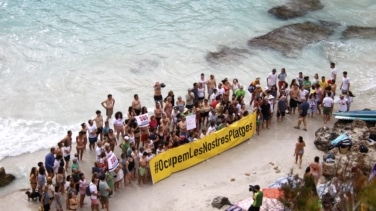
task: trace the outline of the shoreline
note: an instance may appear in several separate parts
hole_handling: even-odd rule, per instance
[[[219,210],[211,207],[211,202],[213,198],[219,195],[228,197],[233,204],[252,195],[248,191],[248,184],[258,184],[262,187],[266,187],[279,178],[286,176],[292,167],[295,173],[302,175],[306,166],[313,160],[313,157],[317,155],[321,157],[324,153],[316,149],[313,143],[315,131],[322,126],[322,118],[317,116],[308,120],[308,131],[298,130],[294,129],[293,127],[297,120],[297,115],[287,115],[283,123],[272,122],[271,129],[262,129],[259,136],[255,135],[249,140],[225,152],[192,167],[176,173],[154,185],[149,182],[140,188],[134,180],[132,184],[125,188],[122,186],[120,192],[115,194],[110,200],[110,209],[116,210],[122,207],[123,203],[121,199],[127,200],[127,204],[138,208],[134,210],[148,210],[151,206],[155,210],[163,210],[167,208],[176,210],[180,207],[189,207],[199,210]],[[5,204],[10,207],[34,210],[37,208],[37,203],[29,202],[23,191],[18,188],[7,193],[0,197],[0,204]],[[293,152],[297,136],[302,135],[307,145],[303,159],[302,169],[298,169],[294,162]],[[81,169],[86,173],[90,172],[91,166],[94,161],[94,153],[87,150],[84,155],[84,162],[79,164]],[[19,156],[26,161],[30,156],[43,155],[40,159],[44,159],[44,155],[48,152],[48,148],[32,154]],[[148,199],[154,199],[147,202],[140,203],[140,197],[145,197]],[[14,199],[20,201],[17,205],[10,203]],[[280,173],[275,173],[274,166],[278,166]],[[8,161],[20,159],[17,157],[10,157]],[[90,210],[90,206],[86,205],[82,210]],[[114,153],[118,154],[121,150],[117,147]],[[84,200],[89,203],[87,195]],[[20,182],[19,178],[12,183]],[[37,162],[29,160],[31,164]],[[335,122],[333,120],[328,126]],[[275,163],[273,167],[270,162]],[[8,169],[7,173],[12,173]],[[160,203],[155,203],[155,201],[160,201]]]

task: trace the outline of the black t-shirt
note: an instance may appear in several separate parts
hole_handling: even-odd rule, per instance
[[[300,108],[302,111],[300,115],[300,116],[305,117],[307,114],[309,107],[309,103],[308,102],[304,102],[300,104]]]
[[[261,112],[263,115],[264,116],[269,116],[270,114],[270,104],[268,103],[263,103],[261,106]]]

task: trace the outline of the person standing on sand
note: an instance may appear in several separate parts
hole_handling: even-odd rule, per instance
[[[91,194],[90,198],[91,200],[91,210],[94,211],[94,210],[99,211],[99,202],[98,197],[100,194],[98,192],[97,186],[98,182],[98,178],[93,178],[90,184],[89,183],[89,187]]]
[[[68,130],[70,131],[67,131],[67,135],[60,141],[57,143],[62,143],[63,145],[64,147],[66,142],[67,144],[68,142],[68,144],[71,148],[72,140],[72,131]]]
[[[78,159],[82,161],[83,157],[83,152],[85,148],[85,132],[81,131],[80,131],[78,136],[76,138],[76,147],[78,158]]]
[[[208,96],[212,96],[210,95],[212,94],[214,89],[216,89],[217,86],[215,76],[212,74],[211,73],[210,77],[209,81],[208,79],[206,83],[208,91]]]
[[[332,97],[331,96],[331,92],[328,92],[326,97],[324,98],[322,103],[323,109],[323,116],[324,124],[326,124],[330,119],[330,117],[334,103],[334,101]]]
[[[134,98],[132,102],[132,107],[135,112],[137,116],[141,114],[141,108],[142,110],[141,102],[140,102],[138,94],[134,94]]]
[[[111,119],[113,112],[115,101],[115,100],[110,93],[109,95],[108,93],[107,99],[100,104],[106,109],[106,112],[107,120]]]
[[[93,120],[95,123],[95,125],[97,129],[97,137],[99,134],[100,138],[100,141],[103,141],[103,118],[101,114],[101,111],[99,110],[96,111],[96,116]]]
[[[300,129],[300,126],[303,121],[304,128],[302,129],[305,131],[307,131],[306,119],[307,113],[308,115],[309,103],[305,101],[307,100],[304,98],[300,100],[302,102],[299,106],[299,110],[298,108],[299,113],[298,122],[297,126],[293,127],[296,129]]]
[[[314,159],[314,162],[313,162],[309,164],[310,170],[311,175],[314,177],[315,181],[316,185],[317,184],[319,179],[321,175],[321,167],[319,161],[320,160],[318,156],[317,155]]]
[[[266,80],[268,88],[271,89],[272,86],[275,85],[276,85],[277,81],[276,69],[273,69],[271,73],[267,76]]]
[[[36,191],[38,179],[38,169],[36,167],[32,167],[29,177],[29,180],[31,188],[31,193],[34,193]]]
[[[343,77],[341,85],[340,84],[341,93],[345,95],[349,96],[350,84],[350,80],[348,76],[347,75],[347,71],[344,71],[343,73]]]
[[[279,73],[277,77],[278,79],[278,86],[279,90],[282,89],[286,81],[287,74],[285,68],[282,68],[280,74]]]
[[[335,64],[336,63],[332,62],[330,64],[331,76],[331,80],[333,80],[331,81],[336,80],[337,74],[337,70],[335,66]]]
[[[298,99],[300,94],[300,90],[299,90],[297,85],[295,84],[290,85],[292,86],[292,87],[289,93],[290,97],[290,103],[289,107],[290,107],[292,115],[293,114],[295,114],[296,108],[298,105]]]
[[[89,149],[91,150],[95,150],[95,144],[97,141],[98,136],[97,133],[97,128],[94,124],[92,120],[88,120],[88,124],[89,124],[88,128],[89,136]]]
[[[197,82],[202,84],[202,88],[204,89],[204,93],[205,93],[207,85],[207,80],[205,80],[205,75],[206,74],[202,73],[200,74],[200,78]]]
[[[298,140],[298,141],[295,146],[294,157],[295,155],[295,162],[297,165],[299,160],[299,169],[300,167],[301,169],[302,159],[304,152],[305,143],[301,135],[300,137],[299,135]]]
[[[139,161],[138,174],[138,185],[142,186],[141,185],[141,180],[144,185],[146,180],[147,166],[147,162],[146,157],[148,154],[145,150],[142,155],[142,156]]]
[[[162,109],[163,107],[163,98],[161,89],[163,88],[159,82],[156,82],[154,86],[153,85],[154,91],[154,100],[156,104],[159,103],[160,103]]]
[[[259,185],[255,185],[254,188],[253,193],[254,191],[253,196],[253,202],[251,206],[249,207],[248,211],[259,211],[261,206],[262,206],[263,197],[263,193],[260,189],[260,186]]]
[[[49,177],[53,178],[54,176],[54,172],[53,168],[55,161],[55,147],[51,147],[53,148],[50,148],[50,152],[45,156],[45,167]]]

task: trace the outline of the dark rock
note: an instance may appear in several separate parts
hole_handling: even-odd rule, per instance
[[[246,49],[235,48],[231,48],[226,46],[221,46],[219,50],[215,52],[209,52],[205,57],[207,61],[214,62],[232,60],[236,59],[235,60],[240,57],[244,57],[246,54],[250,54],[250,52]]]
[[[225,205],[232,205],[232,204],[227,197],[218,196],[214,198],[211,204],[213,208],[214,207],[219,209],[221,208]]]
[[[324,40],[330,36],[333,32],[333,30],[326,27],[320,26],[315,24],[311,22],[303,22],[305,23],[300,23],[283,26],[272,31],[267,34],[254,38],[248,41],[248,45],[252,47],[267,49],[271,49],[282,52],[289,57],[295,57],[300,54],[302,48],[310,44]]]
[[[319,20],[320,25],[325,27],[333,29],[338,27],[342,25],[341,24],[336,22],[321,20]]]
[[[0,187],[3,187],[7,185],[12,182],[15,178],[15,176],[11,174],[6,174],[5,170],[2,166],[0,169]]]
[[[268,11],[271,14],[280,19],[281,19],[285,20],[303,16],[309,12],[312,11],[318,10],[323,8],[323,6],[319,0],[296,0],[280,6],[274,7]]]
[[[376,39],[376,27],[370,27],[352,26],[348,26],[342,33],[342,38],[345,39],[357,38],[370,39]]]

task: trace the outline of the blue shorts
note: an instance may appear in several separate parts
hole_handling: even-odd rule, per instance
[[[93,138],[90,138],[89,136],[89,143],[91,144],[95,144],[93,143],[97,142],[97,137]]]

